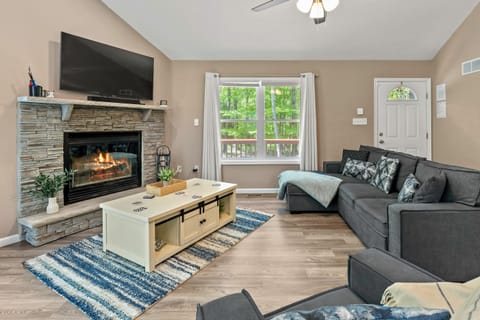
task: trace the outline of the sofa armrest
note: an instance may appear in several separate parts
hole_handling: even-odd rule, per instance
[[[341,161],[324,161],[323,164],[323,172],[326,173],[340,173],[341,163]]]
[[[442,279],[419,267],[411,263],[382,250],[371,248],[362,251],[350,257],[348,265],[349,271],[348,270],[349,285],[350,289],[368,303],[379,304],[382,294],[386,288],[395,282],[428,282],[441,281]]]
[[[246,290],[242,290],[240,293],[232,294],[214,300],[202,305],[197,305],[197,309],[196,320],[264,320],[264,318],[250,295]]]
[[[466,281],[480,275],[480,250],[477,249],[480,242],[480,208],[456,203],[435,203],[433,204],[391,204],[388,209],[389,251],[413,263],[434,273],[448,281]]]

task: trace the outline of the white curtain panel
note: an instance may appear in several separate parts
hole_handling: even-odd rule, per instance
[[[300,134],[300,170],[318,170],[317,147],[316,109],[315,90],[315,75],[312,73],[303,73],[300,80],[301,100],[301,108],[302,112]]]
[[[215,73],[205,73],[205,80],[204,112],[203,127],[203,141],[202,164],[202,178],[212,180],[221,181],[221,166],[220,162],[221,158],[220,128],[219,117],[219,75]]]

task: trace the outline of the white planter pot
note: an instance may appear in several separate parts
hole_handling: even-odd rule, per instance
[[[59,211],[59,207],[57,202],[57,198],[55,197],[51,197],[53,198],[48,198],[48,205],[46,209],[46,213],[49,214],[55,213]]]
[[[169,181],[162,181],[163,186],[168,186],[169,185]]]

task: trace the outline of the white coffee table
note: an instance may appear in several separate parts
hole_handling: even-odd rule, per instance
[[[144,266],[146,271],[152,271],[156,265],[221,227],[235,220],[236,215],[236,184],[206,180],[195,178],[187,181],[187,188],[179,192],[161,196],[156,196],[152,199],[143,198],[148,194],[144,192],[100,204],[103,211],[103,250],[113,252],[125,258]],[[167,243],[159,250],[155,250],[155,240],[162,240]]]

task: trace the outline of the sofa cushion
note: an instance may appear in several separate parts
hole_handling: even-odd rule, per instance
[[[341,165],[340,168],[340,172],[343,172],[346,163],[348,158],[352,159],[353,160],[366,161],[368,157],[369,152],[368,151],[358,150],[352,150],[344,149],[342,155]]]
[[[405,181],[409,174],[415,173],[416,167],[419,160],[425,160],[425,158],[420,158],[409,154],[398,152],[388,151],[386,156],[390,158],[398,159],[399,163],[396,176],[394,179],[393,186],[392,186],[396,191],[400,191]]]
[[[420,186],[420,182],[416,179],[415,175],[411,173],[412,174],[409,174],[404,183],[398,195],[397,201],[401,202],[412,202],[415,194],[418,189]]]
[[[329,173],[328,175],[339,178],[342,180],[342,183],[365,183],[365,182],[359,179],[353,178],[355,177],[346,176],[340,173],[336,174],[333,174]]]
[[[360,145],[359,151],[368,151],[369,153],[369,157],[368,155],[367,161],[375,163],[377,163],[379,159],[380,161],[381,156],[383,156],[387,154],[387,151],[383,149],[377,148],[372,146],[368,146]]]
[[[441,202],[456,202],[472,206],[479,205],[480,187],[480,171],[467,168],[443,164],[431,161],[420,161],[417,166],[416,175],[419,180],[423,182],[422,176],[438,174],[438,172],[442,171],[446,174],[447,180],[444,192],[442,196]]]
[[[388,235],[388,205],[398,202],[396,199],[380,199],[366,199],[359,199],[355,200],[355,208],[357,212],[358,217],[363,220],[373,228],[383,235]]]
[[[377,188],[370,185],[366,183],[342,183],[339,188],[339,197],[343,197],[346,202],[352,207],[354,206],[354,202],[356,199],[369,198],[379,198],[377,199],[385,198],[396,199],[398,194],[399,193],[394,193],[386,194],[382,191]]]
[[[398,168],[399,160],[382,156],[380,160],[376,163],[376,169],[375,173],[370,182],[371,185],[378,188],[386,193],[390,193],[393,181]]]
[[[419,188],[415,193],[413,197],[412,202],[417,203],[435,203],[440,202],[440,200],[444,191],[447,179],[445,173],[441,172],[439,175],[430,177],[430,178],[423,182]]]
[[[376,171],[376,165],[373,163],[365,161],[351,159],[349,157],[346,162],[343,170],[341,175],[353,177],[360,180],[368,182],[372,179]]]

